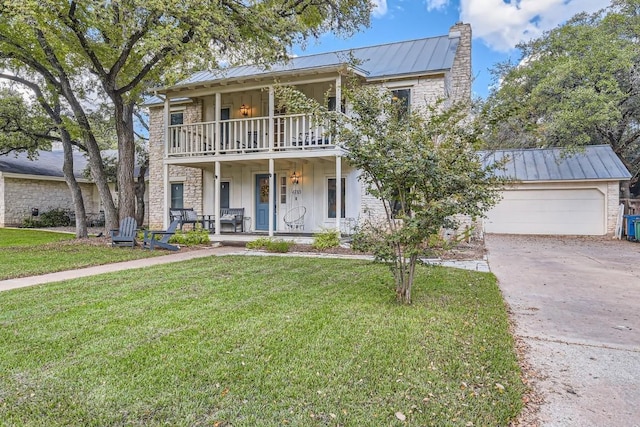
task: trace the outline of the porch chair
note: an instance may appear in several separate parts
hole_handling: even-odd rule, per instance
[[[155,247],[157,247],[172,251],[176,251],[180,248],[175,245],[169,244],[169,240],[175,233],[178,226],[180,222],[179,220],[173,220],[169,226],[167,230],[154,231],[150,230],[144,230],[143,243],[142,247],[145,249],[154,250]],[[156,236],[163,236],[157,240]]]
[[[112,246],[130,246],[133,248],[135,245],[135,241],[137,230],[137,223],[135,219],[131,217],[127,217],[120,221],[120,228],[116,230],[110,230],[110,236],[112,240]]]
[[[306,213],[306,207],[302,206],[296,206],[291,209],[284,215],[283,220],[289,230],[293,230],[300,231],[304,230],[304,217]]]

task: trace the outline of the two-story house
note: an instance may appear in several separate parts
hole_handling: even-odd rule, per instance
[[[267,70],[253,66],[235,67],[213,72],[203,71],[173,86],[158,89],[152,102],[148,103],[150,114],[150,169],[149,198],[150,226],[154,228],[167,227],[171,208],[194,208],[198,213],[210,216],[208,224],[214,232],[214,241],[227,230],[217,214],[223,208],[244,208],[243,231],[263,232],[267,234],[334,229],[347,231],[361,218],[381,208],[379,203],[367,194],[358,178],[358,172],[343,160],[343,150],[323,123],[315,123],[311,117],[278,110],[274,84],[293,85],[308,96],[349,114],[349,106],[343,104],[341,93],[347,77],[356,76],[363,84],[382,85],[413,108],[444,98],[453,99],[469,99],[471,91],[471,27],[467,24],[458,23],[451,28],[449,34],[429,38],[292,58],[286,64],[277,64]],[[357,58],[357,65],[350,65],[350,56]]]

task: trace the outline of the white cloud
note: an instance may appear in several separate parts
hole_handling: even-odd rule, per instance
[[[511,0],[507,3],[503,0],[460,0],[462,22],[471,23],[474,38],[482,39],[489,47],[497,51],[506,52],[514,48],[517,43],[540,36],[544,31],[549,30],[561,24],[574,15],[581,12],[591,13],[609,5],[610,0]],[[427,4],[435,4],[444,3],[446,0],[427,0]]]
[[[372,15],[377,18],[379,18],[383,16],[387,13],[388,10],[387,5],[387,1],[385,0],[371,0],[372,5],[373,3],[373,8]]]
[[[426,3],[427,11],[438,10],[442,10],[446,8],[449,4],[449,0],[426,0]]]

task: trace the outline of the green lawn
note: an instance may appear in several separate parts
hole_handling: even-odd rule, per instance
[[[14,229],[0,228],[0,248],[33,246],[69,240],[74,238],[74,234],[53,232],[30,229]]]
[[[0,228],[0,280],[29,276],[116,262],[155,256],[166,254],[166,251],[148,251],[137,248],[112,248],[105,239],[96,240],[86,239],[79,241],[72,241],[75,235],[26,229],[12,229]]]
[[[250,256],[208,258],[0,293],[0,424],[27,426],[109,425],[246,426],[504,426],[519,413],[524,390],[510,335],[505,307],[493,275],[436,267],[419,269],[413,306],[405,307],[395,304],[389,270],[364,261]]]

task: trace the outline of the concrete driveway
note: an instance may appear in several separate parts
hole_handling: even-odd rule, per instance
[[[640,426],[640,244],[603,238],[539,237],[527,236],[486,235],[486,243],[491,271],[496,275],[505,298],[511,309],[517,333],[528,346],[528,361],[540,376],[534,384],[545,400],[538,414],[541,426]]]

